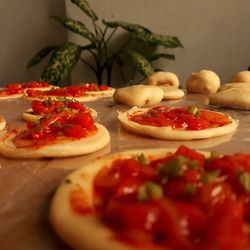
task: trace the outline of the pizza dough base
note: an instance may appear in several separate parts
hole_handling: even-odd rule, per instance
[[[71,156],[82,155],[94,152],[102,148],[108,144],[110,140],[110,136],[108,130],[103,126],[101,124],[95,123],[97,127],[98,131],[92,136],[80,139],[73,139],[64,137],[57,142],[52,144],[39,147],[21,148],[16,148],[12,141],[16,134],[12,132],[8,132],[1,138],[0,145],[0,154],[10,158],[31,158],[54,157],[66,157]]]
[[[232,123],[219,127],[200,130],[175,130],[171,128],[173,127],[168,126],[162,127],[158,127],[146,125],[142,125],[138,123],[129,120],[128,115],[136,113],[143,113],[148,109],[143,108],[134,107],[127,111],[123,113],[119,112],[118,114],[118,118],[124,128],[134,133],[145,136],[150,136],[158,139],[169,140],[185,140],[204,139],[228,134],[234,131],[238,126],[238,122],[230,117]]]
[[[40,119],[40,117],[41,119],[43,115],[35,115],[33,112],[32,108],[31,108],[27,110],[22,114],[22,119],[28,121],[34,122]],[[90,112],[92,117],[94,118],[92,119],[96,119],[98,115],[96,111],[94,109],[87,107],[86,107]]]
[[[222,85],[218,90],[218,92],[219,92],[229,89],[250,89],[250,83],[246,83],[241,82],[237,83],[227,83]]]
[[[96,216],[91,214],[87,215],[81,215],[72,211],[69,202],[69,193],[75,188],[81,187],[84,191],[86,196],[86,202],[91,206],[93,206],[92,188],[93,188],[93,180],[96,174],[105,166],[110,167],[113,161],[118,158],[126,158],[141,154],[142,153],[146,156],[150,155],[154,159],[164,157],[169,152],[173,152],[177,149],[167,149],[159,148],[157,149],[145,149],[122,152],[104,157],[86,165],[80,168],[64,178],[57,190],[53,198],[50,209],[50,220],[53,227],[57,234],[68,244],[75,249],[83,250],[130,250],[135,249],[146,250],[146,247],[140,248],[131,246],[117,240],[114,236],[114,232],[100,222]],[[70,180],[70,183],[65,183],[65,180]],[[203,153],[208,157],[210,153]]]
[[[246,83],[250,83],[250,71],[241,71],[239,72],[233,76],[230,82],[233,83],[243,82]]]
[[[175,87],[169,86],[158,86],[163,90],[164,94],[163,99],[169,100],[173,100],[180,99],[185,95],[184,91]]]
[[[115,91],[115,89],[110,87],[106,90],[98,91],[86,91],[86,94],[91,95],[96,95],[100,98],[112,97]]]
[[[239,109],[250,110],[250,87],[248,88],[244,88],[246,87],[241,88],[233,87],[234,88],[229,88],[221,91],[214,94],[209,97],[209,104],[218,106],[222,107],[226,107]]]
[[[135,85],[131,86],[122,88],[116,90],[113,96],[115,102],[125,104],[129,106],[152,106],[158,104],[162,101],[164,94],[162,89],[156,86],[142,85]]]

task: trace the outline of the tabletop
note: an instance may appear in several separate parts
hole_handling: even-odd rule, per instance
[[[125,131],[120,125],[117,119],[117,111],[126,111],[128,107],[121,105],[116,105],[111,98],[86,103],[87,106],[95,109],[98,113],[97,121],[105,126],[109,130],[111,137],[111,143],[97,152],[84,156],[61,158],[50,158],[34,160],[13,160],[0,156],[0,249],[28,250],[33,249],[40,250],[69,249],[54,233],[49,223],[48,216],[49,205],[53,194],[63,177],[75,169],[83,166],[87,163],[98,157],[108,154],[131,149],[148,148],[176,147],[182,143],[192,148],[210,151],[215,150],[222,153],[245,152],[250,152],[250,112],[231,109],[220,109],[207,105],[207,96],[201,95],[189,95],[178,101],[164,101],[163,104],[173,106],[177,106],[196,105],[203,108],[208,108],[226,113],[239,120],[239,126],[236,132],[228,135],[209,139],[186,141],[171,141],[159,140],[135,135]],[[14,127],[23,124],[21,117],[22,112],[30,107],[30,101],[19,99],[0,101],[0,115],[6,118],[8,124]]]

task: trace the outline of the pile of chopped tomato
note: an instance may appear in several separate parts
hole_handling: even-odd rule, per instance
[[[54,96],[73,97],[80,97],[86,95],[86,92],[89,91],[101,91],[106,90],[109,88],[108,87],[104,85],[98,86],[95,84],[82,84],[80,85],[73,85],[60,88],[55,88],[47,91],[43,91],[33,90],[31,89],[27,91],[27,95],[31,97],[38,96]]]
[[[102,168],[95,177],[93,190],[95,207],[92,212],[97,214],[105,224],[111,228],[118,239],[128,244],[146,249],[201,250],[243,250],[250,249],[250,155],[240,154],[221,156],[213,152],[206,160],[203,155],[185,146],[180,146],[175,153],[168,153],[165,157],[157,159],[146,157],[142,154],[135,157],[116,159],[111,166]],[[81,210],[81,202],[84,209],[84,199],[79,192],[70,200],[73,211],[82,214],[91,210]]]
[[[49,87],[49,83],[47,82],[39,82],[33,81],[35,82],[19,83],[15,83],[7,84],[6,88],[0,91],[2,95],[5,94],[5,95],[22,94],[24,93],[26,89],[33,88],[38,88]]]
[[[47,99],[43,101],[33,100],[31,105],[33,110],[34,114],[39,115],[50,114],[54,114],[62,112],[68,110],[66,111],[74,110],[79,112],[80,111],[87,111],[86,107],[81,103],[75,100],[64,99],[60,100],[54,100],[50,98]]]
[[[220,113],[206,110],[200,109],[194,106],[190,106],[186,108],[176,108],[164,106],[158,106],[153,108],[148,109],[146,112],[129,115],[129,120],[143,125],[156,126],[158,127],[169,126],[176,129],[195,130],[200,130],[209,128],[218,127],[231,123],[231,121],[228,116]]]

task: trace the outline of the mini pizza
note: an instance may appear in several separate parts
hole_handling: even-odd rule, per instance
[[[152,108],[140,108],[134,107],[126,112],[118,114],[118,118],[124,128],[132,132],[140,135],[149,136],[159,139],[174,140],[189,140],[210,138],[228,134],[236,130],[239,122],[225,114],[209,110],[201,109],[195,106],[183,107],[178,108],[165,106],[157,106]]]
[[[4,117],[0,116],[0,131],[4,129],[6,125],[6,121]]]
[[[69,245],[74,249],[97,250],[103,249],[108,250],[156,250],[183,250],[212,249],[241,250],[250,249],[250,234],[249,230],[250,212],[249,186],[250,170],[250,154],[237,154],[221,156],[217,153],[204,153],[198,152],[181,145],[177,150],[163,149],[151,149],[123,152],[101,158],[73,172],[64,179],[54,195],[50,209],[50,221],[57,234]]]
[[[56,86],[51,85],[47,82],[39,82],[33,81],[35,82],[19,83],[15,83],[9,84],[4,88],[0,89],[0,99],[20,98],[22,98],[27,90],[29,89],[42,90],[48,90]]]
[[[54,114],[46,114],[41,118],[34,122],[27,122],[26,127],[24,128],[20,128],[9,131],[0,139],[0,154],[10,158],[30,158],[53,157],[64,157],[88,154],[97,151],[107,145],[110,140],[110,135],[106,128],[100,124],[94,122],[90,113],[85,110],[74,113],[75,112],[69,112],[65,111]]]
[[[32,89],[28,90],[26,94],[28,99],[45,99],[49,97],[55,99],[59,97],[62,97],[73,98],[79,101],[83,102],[94,101],[99,99],[100,98],[107,97],[110,93],[111,89],[106,86],[99,86],[96,90],[91,87],[89,87],[93,85],[87,87],[84,85],[70,85],[72,86],[67,86],[62,88],[52,89],[47,91],[43,91],[33,90]]]
[[[115,89],[111,87],[109,87],[105,85],[98,85],[94,83],[87,83],[85,84],[81,84],[82,87],[83,85],[86,89],[86,94],[92,95],[96,95],[100,97],[112,97],[115,91]]]
[[[57,100],[51,99],[53,98],[49,98],[42,101],[37,100],[33,100],[31,104],[32,108],[27,110],[22,114],[22,118],[27,121],[34,121],[38,120],[44,116],[49,114],[54,115],[63,112],[75,113],[82,112],[90,112],[90,113],[94,119],[97,117],[97,113],[94,109],[90,108],[79,102],[73,99],[61,98]]]

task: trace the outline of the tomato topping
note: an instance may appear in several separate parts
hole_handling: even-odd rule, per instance
[[[202,130],[214,127],[219,127],[231,123],[231,121],[228,116],[217,112],[202,110],[194,106],[190,106],[186,108],[175,108],[163,106],[157,106],[149,109],[145,112],[133,114],[129,115],[129,120],[144,125],[154,126],[161,127],[166,126],[170,126],[175,129],[190,130]]]
[[[102,222],[112,229],[117,238],[127,244],[144,249],[196,250],[200,249],[211,250],[244,250],[250,248],[250,233],[249,229],[250,217],[249,211],[250,207],[250,155],[242,154],[227,155],[222,157],[217,154],[212,154],[206,161],[203,155],[196,151],[182,145],[173,153],[168,153],[163,157],[155,160],[142,154],[127,158],[119,158],[113,161],[111,165],[103,167],[96,175],[93,186],[94,199],[92,213],[97,213]],[[78,207],[85,206],[85,201],[80,197],[76,203]],[[73,210],[80,214],[75,207],[71,204]]]

